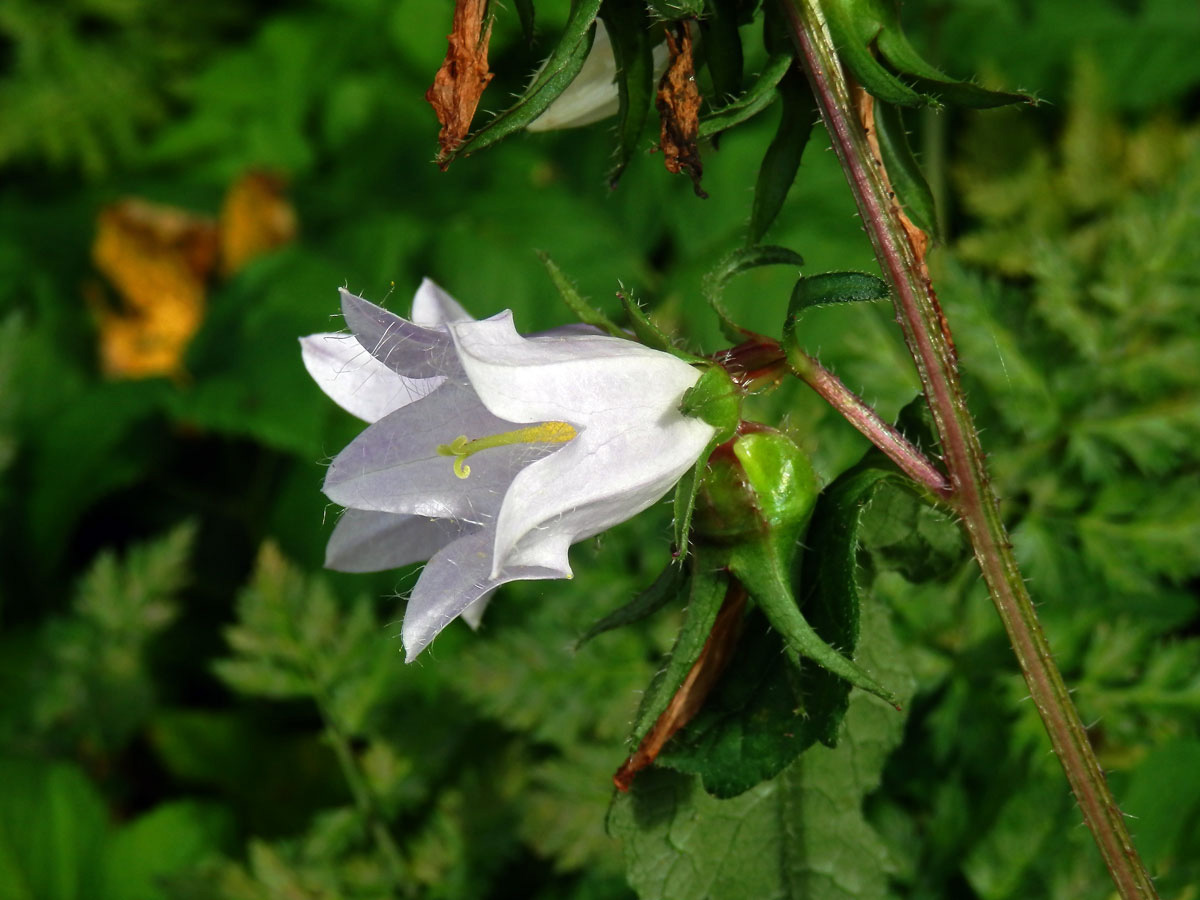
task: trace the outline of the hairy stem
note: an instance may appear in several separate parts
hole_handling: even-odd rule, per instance
[[[861,119],[817,0],[780,0],[825,122],[883,272],[890,285],[899,320],[934,418],[953,492],[948,500],[961,518],[1035,704],[1072,789],[1122,898],[1157,897],[1156,890],[1135,848],[1051,652],[1014,557],[988,477],[978,435],[959,383],[955,350],[925,267],[920,234],[914,232],[893,198],[884,170]]]
[[[857,429],[888,456],[909,477],[928,488],[935,496],[945,499],[952,495],[949,481],[926,456],[893,426],[882,419],[876,410],[852,391],[834,374],[799,347],[792,335],[785,335],[785,347],[789,366],[795,374],[835,408]]]

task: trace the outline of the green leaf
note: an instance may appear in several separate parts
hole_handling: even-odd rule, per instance
[[[658,350],[678,355],[678,352],[668,336],[652,321],[635,297],[629,291],[622,289],[618,295],[623,307],[628,315],[631,329],[638,340],[647,346]]]
[[[704,276],[703,291],[710,306],[717,314],[721,322],[722,330],[729,341],[741,342],[748,334],[736,324],[723,306],[721,299],[726,284],[735,276],[754,267],[779,264],[800,267],[804,265],[804,259],[797,253],[787,248],[767,245],[759,245],[735,249],[728,254],[711,270]]]
[[[938,226],[936,210],[932,192],[912,152],[900,109],[890,104],[881,103],[874,106],[874,118],[879,145],[885,169],[900,204],[911,221],[920,229],[936,239],[940,234]]]
[[[753,610],[746,618],[735,655],[699,713],[664,747],[656,762],[662,766],[700,776],[706,792],[718,797],[734,797],[777,775],[799,755],[817,741],[833,747],[849,701],[850,684],[816,664],[798,667],[789,659],[781,635],[770,627],[760,610]],[[814,626],[825,640],[843,647],[849,646],[844,622],[814,620]],[[858,609],[853,607],[853,630],[857,636]]]
[[[894,868],[884,844],[863,817],[862,802],[878,785],[887,754],[900,742],[904,718],[868,694],[855,694],[851,700],[837,748],[812,747],[780,775],[732,799],[717,799],[704,793],[695,777],[654,769],[641,773],[628,794],[616,797],[609,821],[610,831],[622,840],[630,883],[643,900],[744,897],[780,900],[841,900],[888,895],[888,875]],[[884,610],[872,603],[864,608],[864,661],[898,687],[906,700],[914,686]]]
[[[716,97],[724,99],[737,97],[741,92],[743,69],[744,64],[741,39],[738,31],[739,13],[737,0],[705,0],[705,15],[699,19],[701,38],[705,52],[706,64],[711,75]]]
[[[97,791],[75,766],[31,760],[0,758],[0,846],[0,889],[7,900],[73,900],[93,897],[107,838],[107,811]]]
[[[448,162],[460,156],[483,149],[522,129],[540,115],[570,84],[582,68],[592,44],[594,33],[593,25],[601,5],[601,0],[577,0],[572,5],[572,11],[557,45],[544,66],[515,103],[445,156],[444,161]]]
[[[616,337],[627,338],[628,336],[618,325],[586,301],[576,288],[546,252],[539,252],[538,256],[550,277],[561,298],[571,311],[581,322],[600,329],[610,335]]]
[[[168,895],[162,883],[165,878],[194,866],[215,854],[231,835],[233,822],[227,813],[218,806],[190,801],[180,801],[160,805],[129,823],[113,836],[104,860],[103,872],[96,900],[166,900]]]
[[[514,4],[520,20],[523,37],[527,44],[532,45],[535,38],[535,11],[532,0],[514,0]]]
[[[1034,98],[1027,94],[992,91],[975,84],[951,78],[925,61],[910,43],[896,20],[879,34],[876,43],[884,59],[896,69],[912,78],[914,87],[926,96],[964,107],[983,109],[1022,103],[1037,103]]]
[[[610,188],[614,188],[637,148],[643,134],[655,93],[653,52],[643,3],[630,0],[605,0],[600,13],[609,35],[616,64],[619,103],[616,158],[608,177]]]
[[[778,95],[776,87],[794,64],[794,52],[780,52],[770,56],[762,70],[748,89],[736,99],[703,116],[699,124],[698,134],[700,138],[710,138],[728,129],[747,121],[770,106]]]
[[[589,628],[576,644],[576,650],[598,635],[645,619],[681,595],[688,585],[687,571],[683,566],[673,561],[667,565],[653,583],[634,597],[632,601],[607,615]]]
[[[698,658],[708,638],[725,598],[728,579],[722,571],[710,571],[696,565],[690,581],[690,594],[683,623],[666,663],[657,673],[647,689],[635,719],[631,742],[635,746],[639,744],[667,707]]]
[[[793,289],[788,311],[788,321],[793,323],[802,311],[813,307],[855,302],[870,302],[888,299],[889,291],[886,283],[876,276],[858,272],[830,272],[801,278]]]
[[[768,147],[758,173],[747,239],[748,245],[758,245],[782,208],[800,166],[802,156],[818,116],[815,102],[805,76],[793,67],[780,84],[782,112],[776,133]]]

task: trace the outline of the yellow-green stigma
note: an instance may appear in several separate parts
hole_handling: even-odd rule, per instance
[[[553,421],[511,431],[470,440],[464,435],[459,436],[449,443],[439,445],[436,449],[439,455],[454,458],[453,470],[458,477],[464,479],[469,476],[471,469],[465,462],[468,457],[483,450],[499,447],[525,443],[533,444],[566,443],[573,439],[577,433],[573,426],[565,422]]]

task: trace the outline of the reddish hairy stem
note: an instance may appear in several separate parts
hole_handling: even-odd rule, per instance
[[[817,0],[780,0],[820,109],[884,275],[890,284],[898,318],[929,403],[951,482],[948,501],[961,518],[997,610],[1006,629],[1031,696],[1111,876],[1123,899],[1158,897],[1152,881],[1133,843],[1054,660],[1013,554],[988,477],[978,435],[959,383],[955,351],[924,263],[923,247],[893,198],[885,172],[861,119]]]

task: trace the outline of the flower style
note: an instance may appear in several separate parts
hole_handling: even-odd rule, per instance
[[[427,278],[415,295],[411,320],[405,320],[343,289],[342,312],[352,334],[316,334],[301,339],[304,364],[319,386],[344,409],[372,424],[332,462],[323,487],[328,498],[347,508],[328,543],[326,566],[361,573],[429,560],[411,594],[402,627],[406,657],[410,662],[447,624],[460,615],[475,627],[492,590],[510,580],[572,578],[568,547],[633,516],[656,502],[701,455],[715,429],[678,411],[682,394],[698,380],[698,371],[674,356],[577,325],[530,337],[517,334],[510,311],[475,322],[457,302]]]

